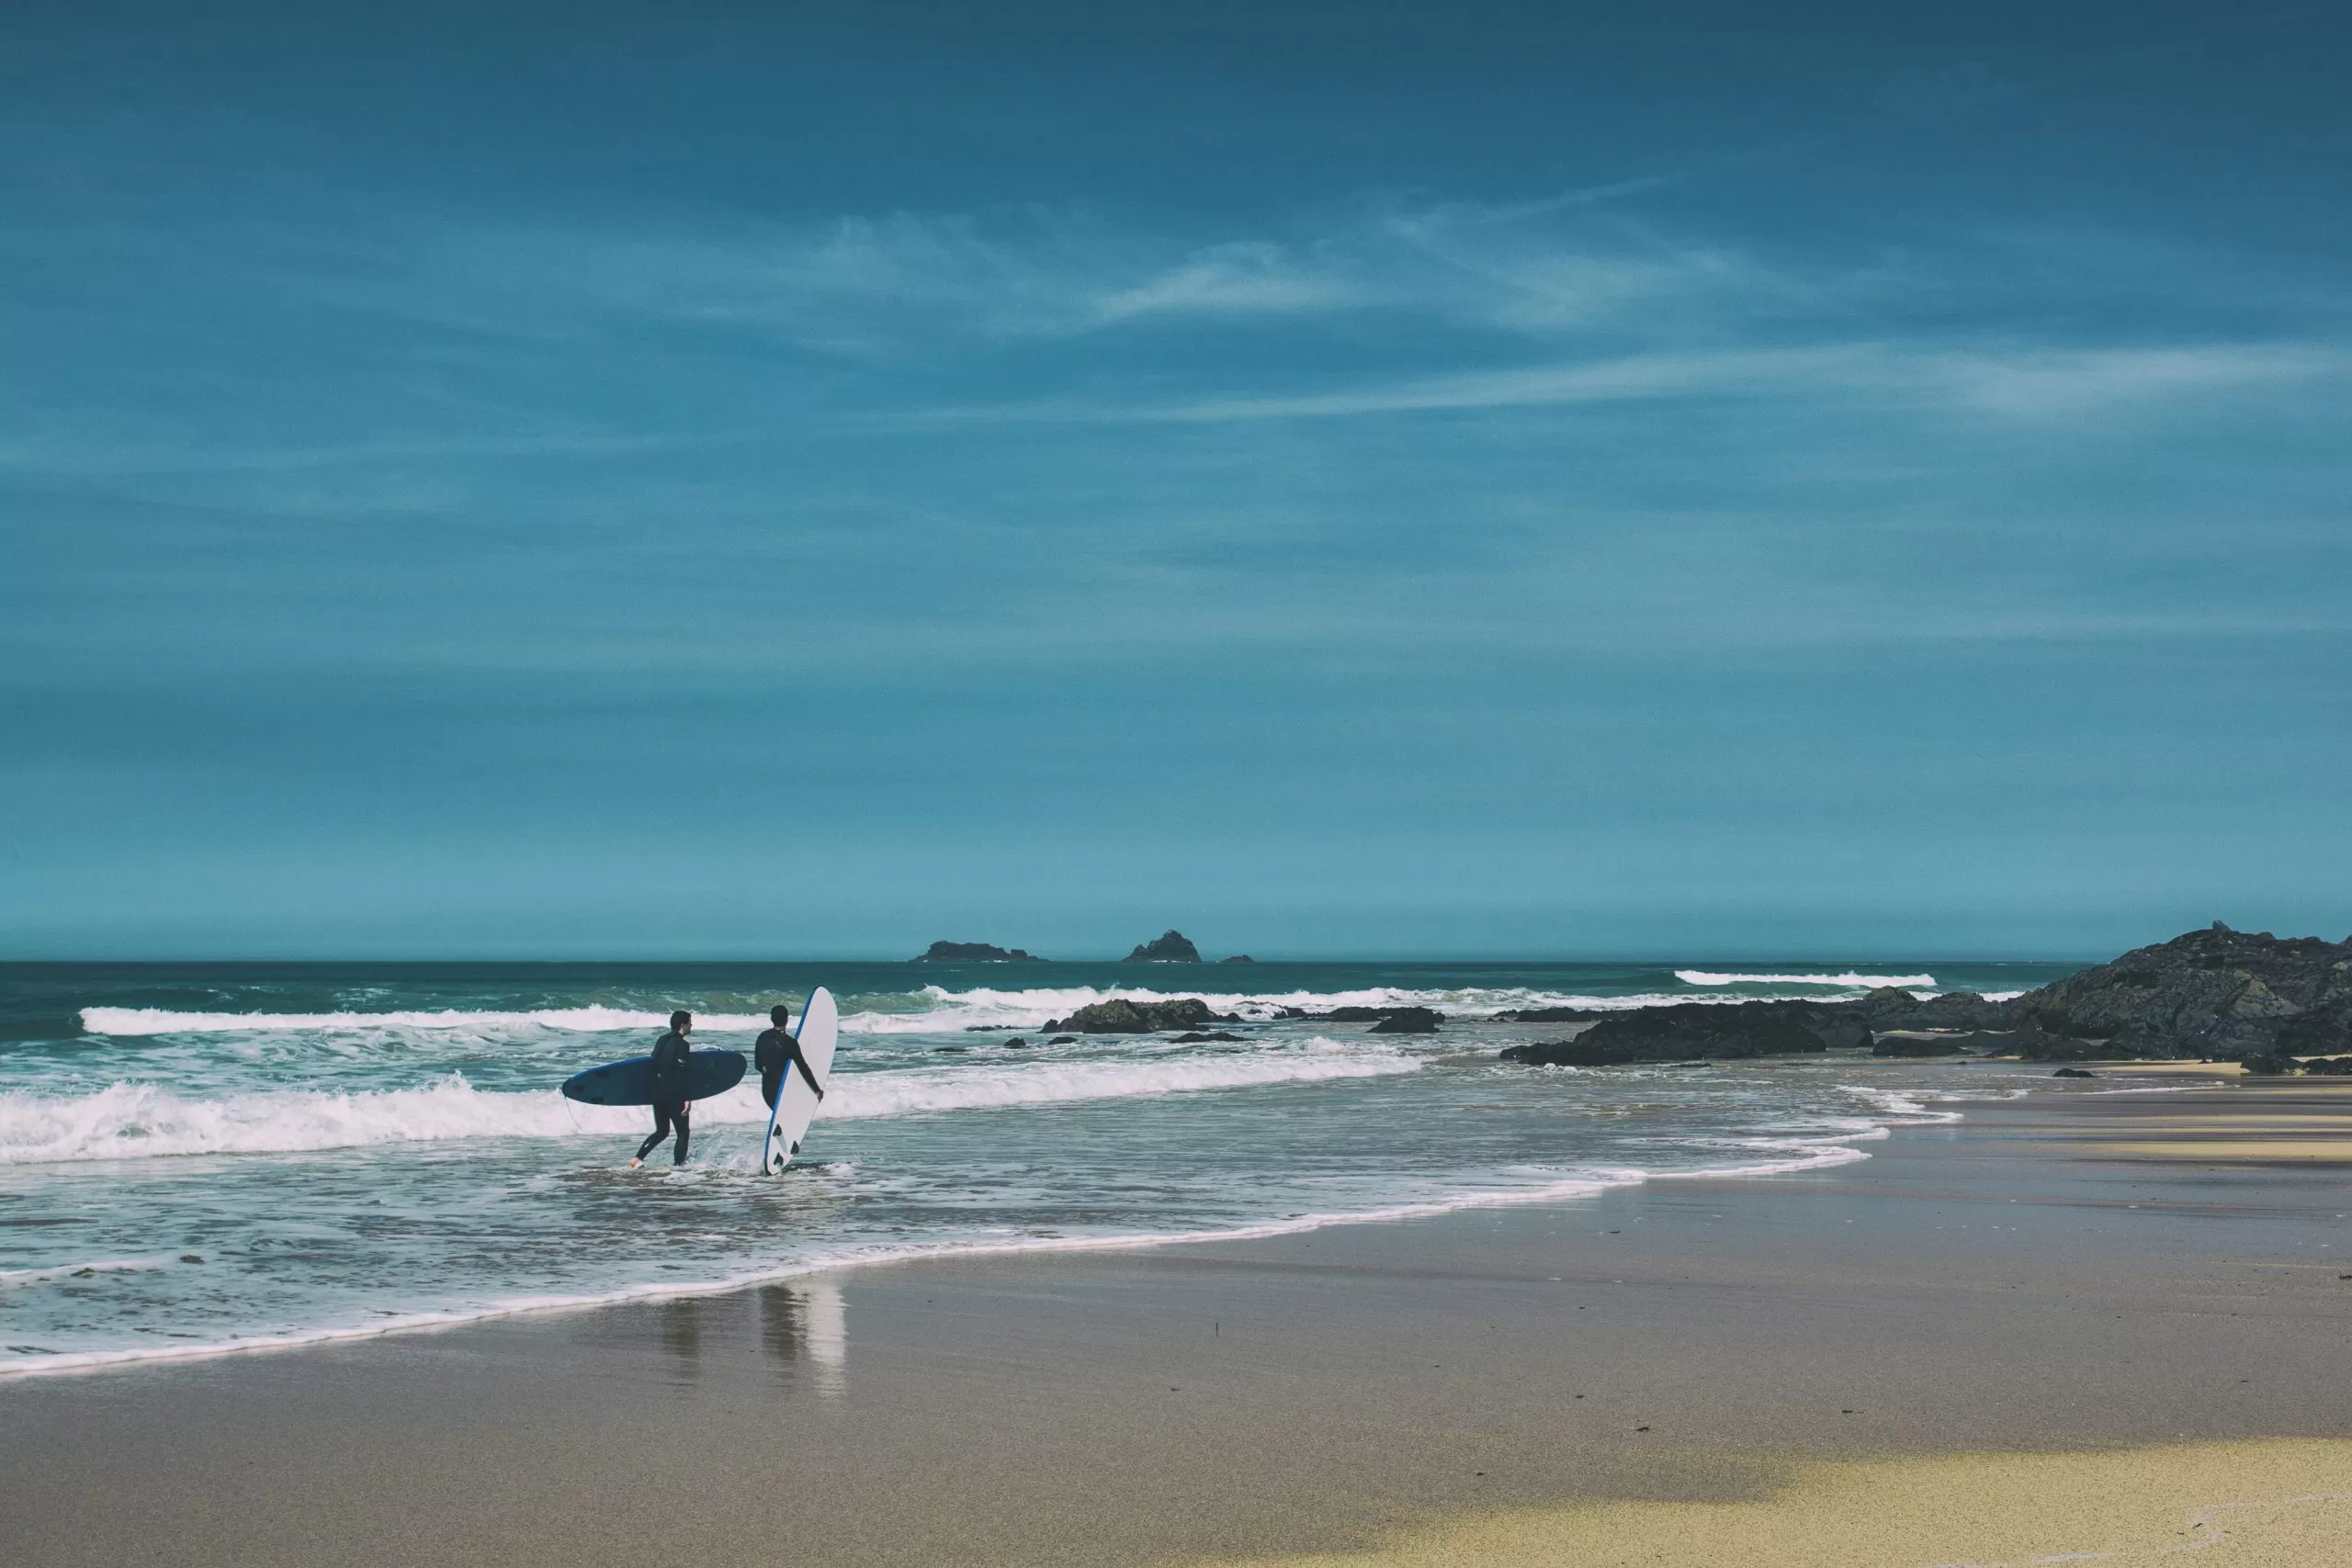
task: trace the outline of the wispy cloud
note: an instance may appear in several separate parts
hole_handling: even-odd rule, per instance
[[[1652,352],[1580,363],[1367,381],[1344,389],[1132,404],[1055,401],[941,410],[933,419],[1019,423],[1229,423],[1680,400],[1766,399],[1782,400],[1843,393],[1897,399],[1940,410],[1967,409],[2021,419],[2086,412],[2265,386],[2285,388],[2352,375],[2352,349],[2324,344],[2233,344],[2061,352],[2036,348],[1957,348],[1928,344],[1871,341],[1803,347]]]
[[[1246,241],[1209,247],[1193,254],[1176,265],[1101,297],[1096,303],[1099,319],[1107,324],[1153,314],[1238,314],[1325,310],[1372,302],[1378,298],[1345,281],[1333,265],[1304,263],[1284,245],[1262,241]]]

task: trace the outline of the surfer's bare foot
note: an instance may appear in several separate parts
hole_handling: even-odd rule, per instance
[[[640,1158],[631,1157],[628,1163],[628,1168],[633,1170],[640,1168],[643,1162]]]

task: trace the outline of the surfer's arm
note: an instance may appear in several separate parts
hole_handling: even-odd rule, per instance
[[[818,1081],[806,1059],[796,1048],[793,1058],[806,1082],[820,1100],[825,1097],[825,1089]]]

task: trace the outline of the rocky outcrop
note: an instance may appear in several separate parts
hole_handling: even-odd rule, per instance
[[[1973,991],[1952,991],[1924,998],[1899,987],[1876,987],[1853,1003],[1825,1005],[1849,1007],[1860,1013],[1874,1030],[1969,1031],[2004,1030],[2014,1025],[2017,1015],[2013,1002],[1994,1002]]]
[[[933,942],[926,953],[911,961],[919,963],[1042,963],[1049,961],[1020,949],[1007,949],[986,943],[965,943],[941,941]]]
[[[2022,1020],[2047,1038],[2027,1048],[2041,1059],[2098,1056],[2197,1059],[2312,1055],[2352,1048],[2352,942],[2334,944],[2317,937],[2278,939],[2268,933],[2241,933],[2218,921],[2211,928],[2132,952],[2029,994],[2015,1005]]]
[[[1539,1065],[1600,1066],[1676,1062],[1690,1058],[1733,1059],[1824,1052],[1832,1044],[1868,1044],[1868,1030],[1858,1018],[1821,1021],[1822,1006],[1803,1002],[1758,1002],[1743,1004],[1687,1004],[1625,1010],[1611,1014],[1573,1038],[1505,1048],[1501,1059]]]
[[[1235,1016],[1216,1014],[1205,1002],[1196,997],[1142,1002],[1118,998],[1080,1008],[1065,1020],[1050,1021],[1038,1027],[1042,1032],[1066,1031],[1077,1033],[1138,1033],[1198,1030],[1209,1023],[1239,1021]]]
[[[1218,962],[1225,964],[1253,964],[1254,960],[1250,955],[1245,954],[1229,955]]]
[[[2352,942],[2241,933],[2217,922],[2212,928],[2138,950],[2017,998],[1998,1002],[1964,990],[1927,997],[1898,987],[1882,987],[1850,1002],[1770,1001],[1682,1004],[1611,1012],[1563,1007],[1494,1014],[1495,1021],[1591,1022],[1575,1038],[1511,1047],[1502,1054],[1509,1060],[1582,1066],[1668,1062],[1694,1055],[1720,1059],[1858,1046],[1888,1056],[1959,1054],[2015,1055],[2044,1063],[2128,1057],[2244,1060],[2251,1072],[2312,1071],[2296,1058],[2352,1052]]]
[[[1193,942],[1172,929],[1153,942],[1136,945],[1124,962],[1136,963],[1201,963],[1201,955]]]
[[[1174,1036],[1173,1043],[1245,1043],[1245,1037],[1223,1031],[1187,1032]]]
[[[1320,1010],[1287,1006],[1281,1009],[1277,1016],[1285,1021],[1363,1024],[1373,1025],[1371,1032],[1436,1032],[1445,1016],[1427,1008],[1413,1006],[1385,1008],[1352,1005]]]

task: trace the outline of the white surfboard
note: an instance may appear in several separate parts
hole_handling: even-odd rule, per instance
[[[763,1153],[763,1168],[769,1174],[780,1173],[797,1155],[820,1101],[797,1066],[787,1066],[769,1124]],[[837,1035],[837,1008],[829,991],[820,986],[811,993],[797,1032],[802,1053],[819,1085],[828,1087]]]

